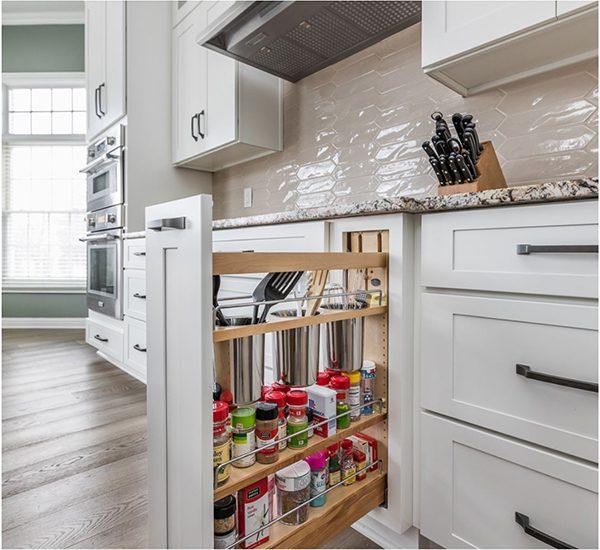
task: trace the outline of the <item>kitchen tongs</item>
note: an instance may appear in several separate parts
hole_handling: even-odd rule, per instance
[[[286,298],[298,282],[303,273],[301,270],[297,272],[284,272],[270,273],[266,275],[253,292],[253,298],[256,302],[273,301],[278,301]],[[252,324],[261,323],[265,322],[268,312],[274,304],[265,304],[259,320],[258,315],[259,305],[254,305],[253,313]]]

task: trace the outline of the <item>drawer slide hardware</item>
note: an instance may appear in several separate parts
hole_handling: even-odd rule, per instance
[[[520,364],[516,364],[516,374],[526,378],[577,389],[598,393],[598,384],[596,383],[588,382],[561,377],[534,371],[527,365]]]
[[[517,255],[526,255],[538,253],[599,253],[598,245],[541,245],[521,244],[517,244],[516,251]]]
[[[576,548],[549,535],[531,526],[529,517],[519,512],[515,512],[515,520],[523,529],[526,534],[554,548],[565,549],[572,549]]]

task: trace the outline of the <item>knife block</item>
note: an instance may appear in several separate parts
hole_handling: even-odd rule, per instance
[[[484,190],[506,188],[507,186],[504,176],[491,141],[482,142],[483,149],[476,166],[480,175],[474,182],[451,185],[438,186],[437,191],[438,196],[442,196],[460,193],[476,192]]]

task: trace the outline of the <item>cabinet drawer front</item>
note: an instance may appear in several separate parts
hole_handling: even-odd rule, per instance
[[[123,361],[123,332],[98,322],[86,318],[86,342],[104,353],[119,361]]]
[[[147,350],[146,327],[146,323],[142,322],[137,319],[125,316],[125,339],[124,362],[139,374],[140,374],[145,382],[146,379],[146,366]]]
[[[422,407],[590,460],[596,461],[598,429],[598,393],[525,377],[517,373],[517,365],[525,365],[535,372],[591,383],[598,383],[597,310],[595,306],[473,297],[424,293],[422,297],[421,384],[421,403]]]
[[[124,267],[130,269],[146,269],[146,246],[145,239],[126,239],[124,242]]]
[[[146,320],[146,275],[145,271],[131,270],[125,270],[124,277],[124,314],[142,320]]]
[[[432,214],[423,217],[422,236],[422,278],[424,286],[596,298],[598,294],[597,287],[598,254],[578,252],[565,253],[559,251],[524,254],[517,254],[517,245],[598,245],[597,220],[597,201],[479,210],[467,212]]]
[[[598,513],[597,494],[598,473],[596,467],[530,446],[427,413],[421,413],[421,533],[446,548],[544,548],[549,547],[527,534],[515,520],[516,512],[528,516],[532,527],[576,548],[597,548]]]

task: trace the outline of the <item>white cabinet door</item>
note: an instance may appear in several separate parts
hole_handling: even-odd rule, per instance
[[[106,77],[100,90],[100,110],[105,113],[101,119],[103,128],[107,128],[124,116],[126,112],[125,72],[126,58],[125,28],[126,24],[125,1],[112,1],[106,3]]]
[[[147,334],[148,456],[150,548],[210,548],[213,544],[212,389],[213,379],[212,356],[212,198],[206,195],[199,195],[146,208],[146,222],[148,311]],[[179,229],[173,228],[177,223],[181,224]]]
[[[207,97],[205,113],[201,121],[201,132],[205,134],[206,150],[213,150],[237,139],[237,128],[238,114],[237,101],[238,63],[233,59],[216,52],[206,50],[207,72],[206,76],[207,88]],[[205,49],[200,46],[196,45],[197,48]]]
[[[107,3],[99,0],[94,0],[85,3],[85,51],[87,103],[87,136],[89,140],[100,132],[103,126],[102,115],[99,109],[99,86],[106,81],[106,21]]]
[[[197,7],[200,2],[192,0],[175,0],[171,2],[172,8],[172,27],[176,26],[196,7]]]
[[[206,8],[201,3],[173,32],[173,162],[179,162],[202,152],[206,147],[206,141],[202,134],[206,131],[207,92],[207,50],[196,43],[196,37],[200,30],[206,26]]]
[[[556,12],[558,17],[566,16],[574,12],[579,11],[583,9],[591,7],[597,4],[597,0],[557,0],[556,5]]]
[[[556,5],[554,0],[531,1],[465,1],[443,0],[422,2],[422,65],[426,66],[507,37],[513,34],[556,17]]]

